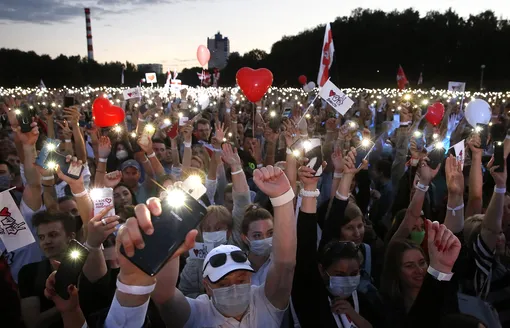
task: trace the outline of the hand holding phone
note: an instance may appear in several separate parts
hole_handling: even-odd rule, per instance
[[[197,233],[189,233],[195,229],[204,217],[206,213],[206,208],[185,191],[179,188],[175,188],[171,190],[163,193],[164,195],[161,200],[153,199],[149,202],[149,208],[153,209],[151,215],[137,218],[141,228],[143,223],[144,231],[137,232],[133,232],[133,235],[141,234],[141,239],[132,240],[132,238],[128,237],[133,245],[126,250],[122,244],[119,252],[136,266],[149,275],[153,276],[161,270],[169,259],[179,255],[179,249],[184,242],[188,248],[187,242],[193,243]],[[131,235],[127,229],[141,229],[137,227],[129,227],[121,230],[117,238],[121,238],[123,234]],[[151,234],[147,233],[149,221],[152,223],[153,230]],[[141,249],[136,248],[133,244],[142,242],[145,246]],[[159,216],[154,215],[154,207],[161,211]]]
[[[58,151],[54,151],[49,153],[45,162],[44,163],[44,167],[50,170],[54,170],[58,167],[64,175],[76,180],[79,179],[84,169],[84,165],[77,162],[70,161],[70,158],[64,155],[57,152]]]
[[[480,147],[478,148],[485,149],[487,148],[488,134],[488,130],[489,126],[485,124],[479,124],[481,123],[477,124],[475,128],[475,132],[479,134],[480,138]]]
[[[32,121],[32,118],[28,105],[24,104],[21,104],[20,108],[16,110],[17,119],[21,129],[22,134],[23,133],[27,133],[31,131],[32,129],[31,125]]]
[[[435,170],[438,166],[443,160],[445,156],[445,149],[441,146],[435,146],[427,155],[428,159],[429,157],[428,165],[431,169]]]
[[[89,253],[88,249],[76,240],[72,239],[69,243],[68,248],[62,259],[55,276],[55,290],[58,295],[64,299],[69,299],[68,286],[71,285],[77,285],[79,276],[85,263]]]
[[[305,150],[305,157],[309,160],[306,167],[312,168],[316,172],[315,175],[317,177],[321,176],[323,172],[322,166],[323,160],[321,144],[321,140],[317,138],[313,138],[303,142],[303,146]]]
[[[495,141],[494,144],[494,157],[493,166],[499,166],[493,171],[498,172],[504,172],[504,170],[506,163],[504,156],[504,142],[502,141]]]

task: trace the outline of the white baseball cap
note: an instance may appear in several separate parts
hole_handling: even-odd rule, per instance
[[[254,272],[248,259],[244,252],[239,247],[231,245],[220,245],[209,252],[204,260],[203,269],[203,276],[204,278],[208,277],[211,282],[215,283],[231,272],[239,270],[244,270]],[[214,262],[221,263],[221,265],[215,267],[213,266]],[[211,264],[211,258],[213,258],[213,264]],[[218,257],[223,258],[218,261]],[[224,253],[224,256],[220,255]]]

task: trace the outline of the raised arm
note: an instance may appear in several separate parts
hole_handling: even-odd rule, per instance
[[[71,127],[72,133],[74,140],[74,150],[77,158],[85,163],[86,163],[87,159],[87,153],[83,136],[79,125],[79,121],[80,113],[77,107],[71,107],[69,108],[64,108],[64,116],[69,123],[70,127]]]
[[[482,199],[483,184],[482,161],[483,150],[479,148],[480,144],[480,136],[477,134],[473,134],[468,142],[469,149],[471,150],[471,164],[469,176],[469,194],[467,206],[465,212],[465,216],[466,218],[476,214],[481,214],[482,210],[483,198]]]
[[[104,179],[106,172],[107,159],[111,151],[111,142],[108,136],[101,136],[99,139],[98,152],[97,165],[94,184],[95,187],[100,188],[104,186]]]
[[[457,161],[456,158],[451,155],[446,160],[445,169],[448,192],[447,214],[444,222],[445,226],[454,233],[460,233],[464,227],[464,201],[463,197],[464,193],[464,177],[462,171],[462,163]]]
[[[181,129],[184,141],[183,140],[184,148],[182,166],[183,168],[187,168],[191,167],[191,162],[192,154],[191,147],[192,137],[193,127],[192,123],[189,123],[184,126]]]
[[[281,169],[272,166],[268,166],[254,171],[254,181],[260,190],[270,197],[274,210],[274,229],[273,238],[272,259],[265,283],[265,295],[274,307],[281,309],[285,309],[288,304],[291,292],[294,272],[296,261],[296,219],[294,215],[293,205],[294,193],[286,176]]]
[[[434,170],[427,165],[428,158],[424,158],[419,164],[420,166],[419,173],[420,177],[418,185],[413,187],[415,191],[413,197],[405,215],[404,219],[391,239],[392,240],[403,239],[407,239],[412,230],[413,226],[415,223],[416,219],[420,217],[426,193],[429,187],[430,183],[437,173],[439,171],[440,165]]]
[[[40,209],[42,204],[41,193],[41,178],[39,173],[35,167],[36,151],[35,144],[39,136],[39,131],[36,122],[31,123],[32,131],[22,134],[19,126],[16,130],[17,136],[23,145],[24,161],[24,172],[27,182],[23,194],[23,200],[34,212]]]

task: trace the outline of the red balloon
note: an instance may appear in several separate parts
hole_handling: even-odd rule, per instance
[[[443,118],[445,112],[445,108],[443,104],[439,102],[436,102],[428,107],[427,113],[425,115],[425,119],[429,122],[435,126],[439,124]]]
[[[271,71],[265,68],[254,70],[248,67],[245,67],[237,71],[236,77],[237,83],[244,94],[251,102],[256,102],[262,99],[262,98],[270,87],[273,81],[273,75]]]
[[[298,79],[298,81],[299,81],[301,85],[303,85],[307,83],[307,77],[304,75],[300,75]]]
[[[108,127],[113,126],[120,123],[124,121],[125,115],[124,110],[117,106],[113,106],[108,99],[102,97],[98,97],[94,102],[92,106],[92,112],[94,124],[99,127]]]

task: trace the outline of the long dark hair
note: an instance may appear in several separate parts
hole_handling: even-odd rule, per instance
[[[383,269],[381,277],[380,290],[382,294],[394,303],[403,303],[403,295],[400,278],[400,271],[402,264],[403,255],[405,251],[414,249],[420,251],[422,255],[426,258],[424,253],[420,246],[413,242],[406,240],[399,239],[391,242],[388,246],[385,255]]]
[[[121,139],[114,142],[113,142],[111,151],[109,157],[108,155],[107,164],[107,172],[111,172],[120,169],[122,162],[123,162],[129,159],[133,159],[134,158],[134,154],[131,146],[129,142],[123,139]],[[122,144],[127,152],[128,152],[128,157],[122,161],[117,159],[116,155],[117,149],[118,144]]]

